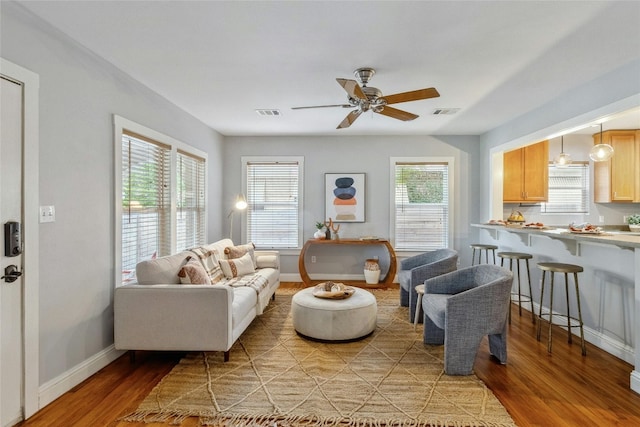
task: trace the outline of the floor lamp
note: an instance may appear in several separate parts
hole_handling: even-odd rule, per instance
[[[229,213],[227,218],[230,218],[230,230],[229,237],[233,242],[232,232],[233,234],[233,220],[234,214],[236,210],[241,211],[246,209],[248,205],[245,198],[243,194],[238,194],[233,207]]]

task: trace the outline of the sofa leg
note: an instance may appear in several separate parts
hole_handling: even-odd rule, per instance
[[[229,351],[225,351],[224,354],[224,362],[228,362],[229,360],[229,353],[230,353]]]
[[[275,301],[276,296],[275,293],[275,291],[272,295],[271,300],[274,301]]]
[[[129,355],[129,360],[131,364],[135,363],[135,350],[130,350],[128,351]]]

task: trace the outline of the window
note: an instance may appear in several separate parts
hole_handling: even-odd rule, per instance
[[[550,165],[549,168],[549,181],[548,202],[541,204],[541,213],[588,213],[589,199],[589,163],[575,162],[566,167],[560,168]]]
[[[135,280],[135,268],[138,262],[169,254],[205,243],[206,231],[206,154],[171,138],[120,117],[115,116],[116,156],[120,161],[116,163],[116,217],[120,219],[116,227],[117,271],[122,271],[121,284]]]
[[[452,183],[449,177],[452,175],[453,159],[418,159],[414,158],[406,159],[391,158],[392,178],[392,210],[391,214],[394,245],[396,250],[411,250],[420,251],[451,247],[451,223],[452,201],[450,197],[452,193]]]
[[[303,157],[289,157],[281,158],[263,157],[259,158],[249,157],[242,157],[247,202],[245,230],[246,241],[251,241],[259,248],[275,248],[282,249],[302,247],[302,194],[303,182],[302,178],[303,164]]]
[[[200,158],[178,150],[177,157],[177,177],[178,181],[177,192],[177,245],[176,250],[180,251],[200,245],[205,241],[205,223],[206,219],[205,214],[205,163],[204,159]]]

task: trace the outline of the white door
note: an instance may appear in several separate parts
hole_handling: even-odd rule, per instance
[[[1,85],[0,90],[1,103],[0,108],[0,223],[2,239],[0,241],[0,277],[5,276],[0,282],[0,423],[1,427],[12,426],[23,419],[23,379],[24,372],[23,359],[23,278],[14,273],[23,271],[22,256],[19,252],[22,248],[23,201],[22,197],[23,187],[22,174],[23,160],[22,156],[23,148],[23,86],[17,83],[0,76]],[[20,229],[18,250],[7,256],[5,242],[8,237],[5,225],[8,221],[17,223]]]

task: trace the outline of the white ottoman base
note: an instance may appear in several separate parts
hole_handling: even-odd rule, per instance
[[[377,305],[375,297],[368,291],[361,289],[355,289],[355,293],[351,297],[340,300],[318,298],[313,296],[313,288],[307,288],[298,292],[293,296],[291,305],[293,325],[296,331],[301,335],[314,339],[330,341],[348,341],[363,338],[375,331],[377,314]]]

